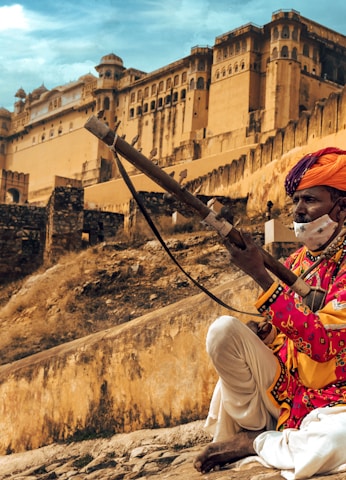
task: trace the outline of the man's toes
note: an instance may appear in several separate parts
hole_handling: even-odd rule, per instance
[[[194,467],[197,471],[201,472],[202,464],[203,463],[199,460],[197,458],[194,462]]]

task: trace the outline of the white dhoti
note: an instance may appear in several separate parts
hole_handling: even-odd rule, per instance
[[[336,407],[317,409],[309,414],[303,421],[299,430],[287,429],[282,432],[274,431],[279,412],[269,398],[267,391],[274,381],[278,366],[278,360],[270,349],[245,325],[234,317],[221,316],[211,325],[207,337],[207,351],[219,376],[212,398],[205,428],[213,435],[214,441],[225,441],[242,429],[253,430],[266,430],[257,437],[254,443],[254,447],[261,463],[282,470],[281,474],[288,479],[306,479],[315,474],[346,470],[346,407]]]

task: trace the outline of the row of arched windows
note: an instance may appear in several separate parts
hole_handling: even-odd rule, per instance
[[[288,39],[290,38],[293,40],[297,41],[298,39],[298,29],[295,25],[291,32],[290,29],[288,25],[283,25],[280,31],[276,25],[272,30],[272,40],[277,40],[280,38],[284,39]]]
[[[189,90],[193,90],[196,89],[200,90],[204,89],[205,85],[205,82],[203,77],[199,77],[196,82],[194,78],[191,79],[189,85]]]
[[[60,124],[56,132],[54,128],[50,128],[48,132],[44,130],[40,137],[39,136],[39,141],[44,142],[45,140],[53,138],[57,132],[57,135],[62,135],[63,131],[63,126],[61,125]],[[36,136],[33,136],[32,139],[32,144],[36,144],[37,142]],[[73,128],[73,122],[70,122],[69,125],[69,130],[70,132]]]
[[[172,78],[165,79],[167,81],[160,81],[157,85],[156,83],[146,87],[144,89],[140,89],[136,92],[132,92],[130,98],[130,103],[140,102],[143,99],[149,98],[150,94],[152,96],[165,91],[169,91],[171,88],[179,86],[181,84],[185,84],[187,80],[187,72],[184,72],[180,75],[176,75]]]
[[[155,110],[163,108],[165,106],[169,106],[173,103],[174,104],[178,102],[179,98],[179,93],[174,91],[172,95],[168,95],[164,97],[159,97],[157,100],[153,100],[149,103],[147,102],[142,105],[137,106],[137,108],[130,108],[129,114],[130,118],[134,118],[136,114],[138,116],[146,113],[155,111]],[[182,89],[180,93],[180,100],[186,100],[186,89]]]
[[[288,46],[284,45],[281,49],[279,55],[279,51],[277,47],[273,47],[271,58],[274,59],[281,57],[282,58],[291,58],[295,60],[297,60],[298,56],[298,51],[296,47],[292,48],[291,55],[290,55]],[[303,56],[308,57],[309,57],[309,49],[308,45],[304,44],[303,49]],[[313,60],[317,62],[317,51],[318,50],[314,49],[313,56]]]
[[[227,46],[225,46],[221,49],[218,50],[216,54],[216,61],[220,61],[231,56],[240,54],[241,53],[246,52],[247,48],[247,43],[246,39],[241,40],[243,41],[238,41]]]
[[[292,50],[291,55],[290,57],[288,46],[284,46],[281,48],[280,55],[278,49],[279,48],[275,47],[273,48],[271,57],[273,60],[280,57],[281,58],[291,58],[295,60],[297,60],[298,56],[297,53],[297,49],[295,46]]]
[[[220,70],[218,69],[215,74],[215,77],[217,80],[228,75],[226,74],[231,75],[234,73],[245,70],[245,61],[241,61],[240,63],[237,62],[233,65],[230,64],[227,68],[225,66],[224,68]]]

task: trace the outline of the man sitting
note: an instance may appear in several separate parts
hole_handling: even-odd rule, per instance
[[[265,268],[262,256],[250,236],[243,234],[245,249],[240,249],[233,244],[227,243],[232,262],[257,282],[264,291],[255,304],[264,319],[258,326],[257,335],[243,323],[231,316],[222,316],[211,325],[207,337],[207,351],[219,376],[210,407],[206,427],[213,435],[213,441],[195,460],[195,468],[202,473],[250,455],[257,455],[268,465],[288,472],[287,478],[304,479],[316,474],[330,472],[346,463],[346,230],[344,226],[346,215],[346,151],[330,147],[302,158],[286,177],[285,186],[287,194],[292,197],[295,233],[304,245],[287,259],[285,265],[312,286],[325,292],[319,305],[307,305],[301,297],[287,286],[274,281]]]

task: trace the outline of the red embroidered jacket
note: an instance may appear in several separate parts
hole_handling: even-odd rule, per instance
[[[314,313],[304,304],[299,296],[284,286],[274,283],[271,288],[260,297],[256,304],[259,311],[277,327],[279,334],[270,346],[279,360],[280,365],[275,380],[268,393],[275,404],[282,409],[276,428],[298,428],[303,418],[315,408],[342,404],[346,404],[346,237],[341,248],[330,260],[325,260],[305,279],[311,286],[319,286],[327,291],[324,304],[320,310]],[[285,265],[299,275],[308,269],[316,260],[304,246],[288,258]]]

